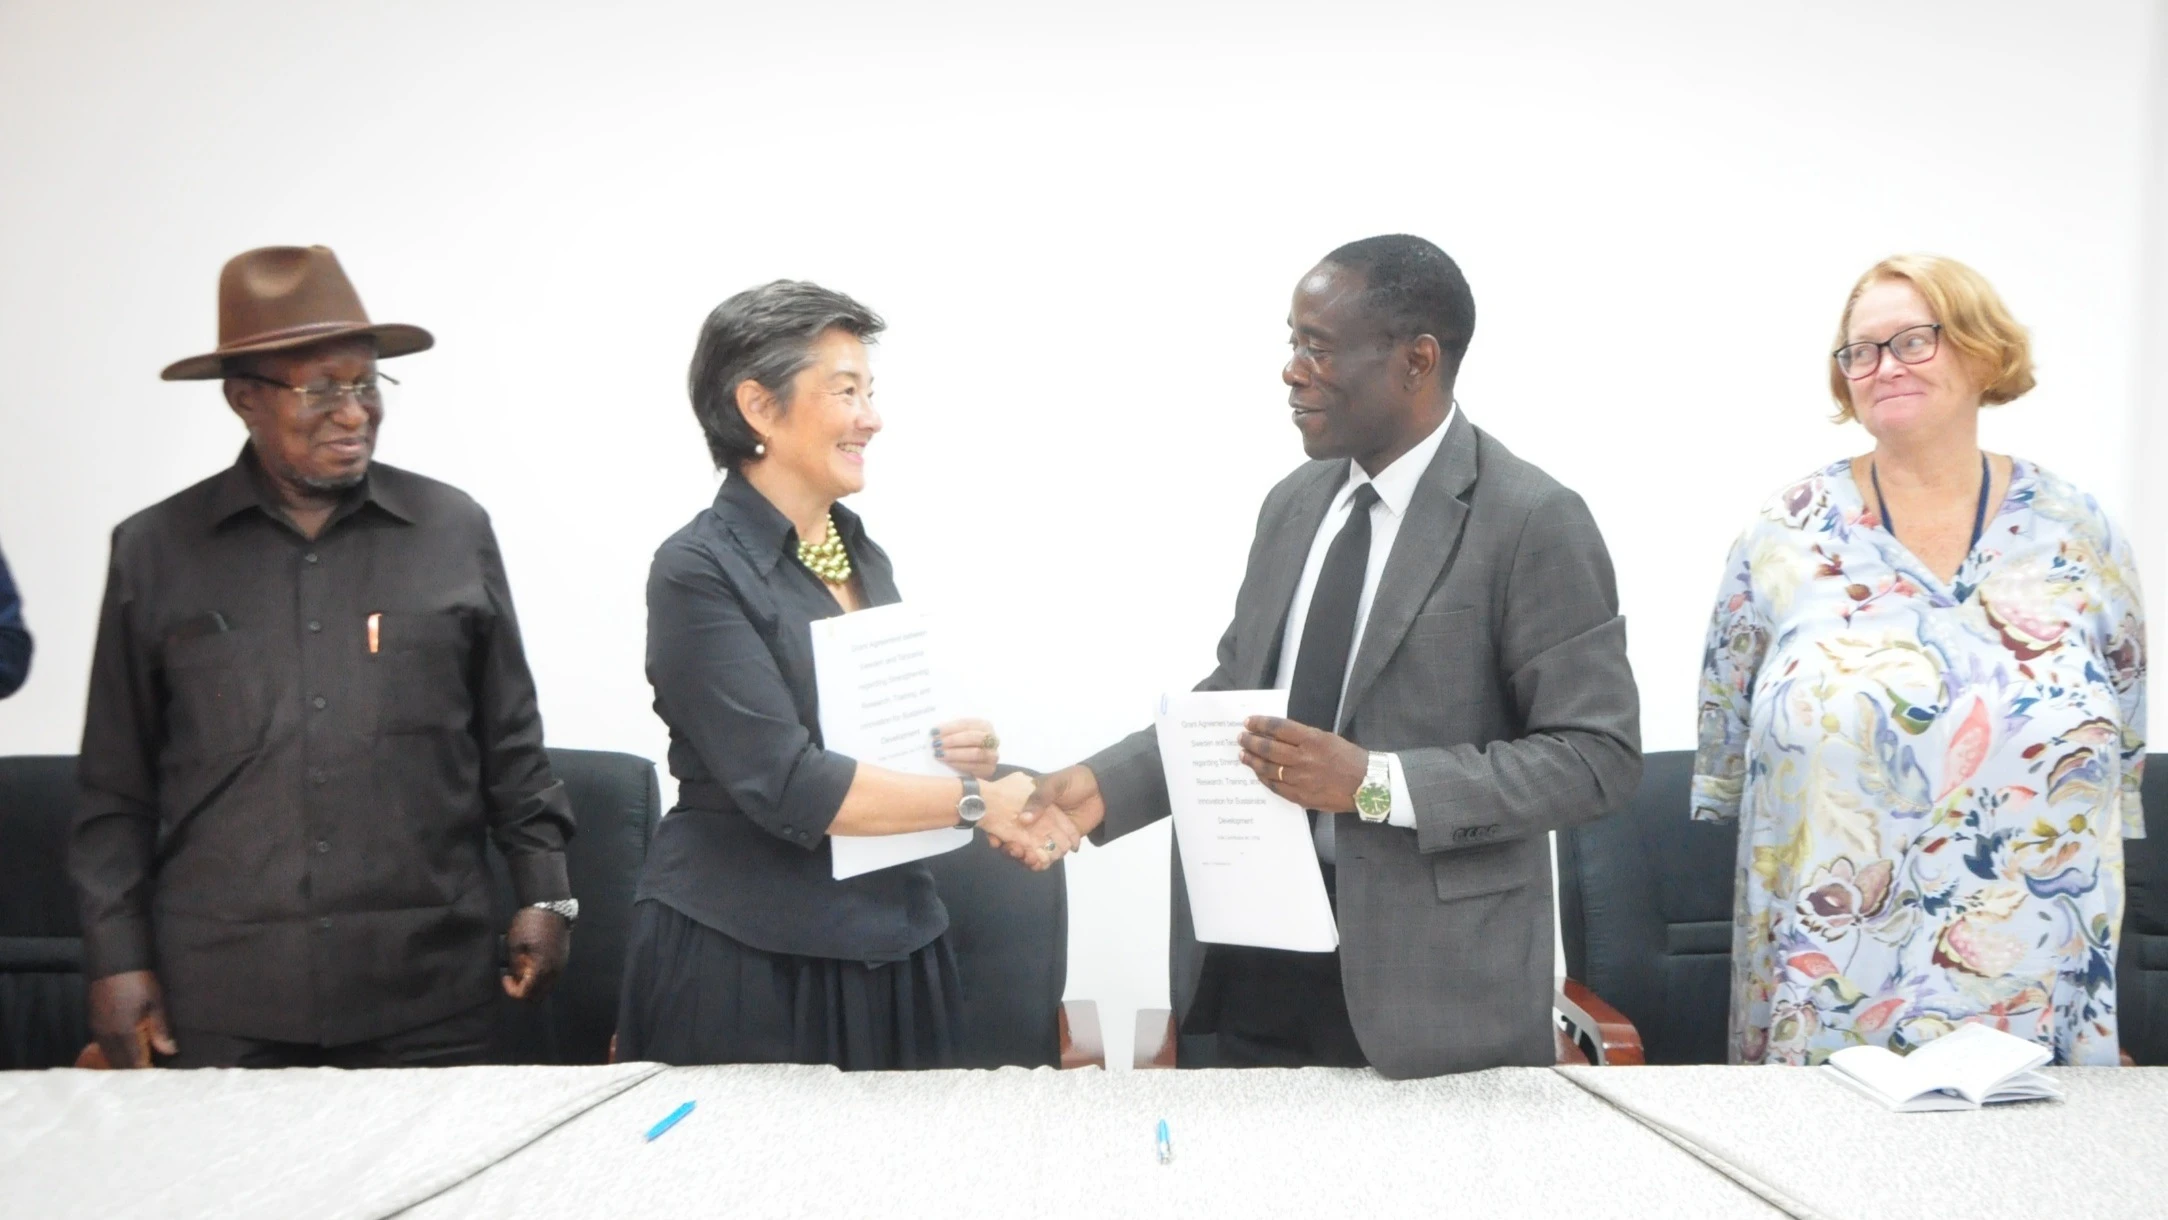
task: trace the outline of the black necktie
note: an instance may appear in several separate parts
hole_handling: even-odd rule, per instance
[[[1370,508],[1380,499],[1373,486],[1367,482],[1355,489],[1350,516],[1328,549],[1307,611],[1289,693],[1288,718],[1329,733],[1337,731],[1339,706],[1348,667],[1371,542]]]
[[[1288,718],[1332,734],[1337,731],[1339,708],[1352,648],[1371,542],[1370,508],[1380,497],[1367,481],[1355,490],[1349,518],[1328,549],[1307,612],[1289,693]],[[1319,833],[1319,814],[1313,810],[1308,814],[1318,846],[1328,897],[1337,890],[1330,824]]]

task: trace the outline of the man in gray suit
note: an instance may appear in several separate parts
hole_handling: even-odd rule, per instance
[[[1289,403],[1310,459],[1266,496],[1217,668],[1198,690],[1288,689],[1288,718],[1252,718],[1242,739],[1244,759],[1273,790],[1308,810],[1341,930],[1341,950],[1319,955],[1197,942],[1176,850],[1171,974],[1185,1066],[1372,1066],[1393,1078],[1552,1062],[1552,899],[1546,831],[1595,819],[1624,803],[1639,780],[1638,702],[1608,553],[1583,500],[1476,428],[1456,407],[1452,388],[1475,323],[1473,297],[1453,260],[1424,239],[1396,234],[1346,244],[1305,275],[1292,298]],[[1156,738],[1149,729],[1042,780],[1033,805],[1041,816],[1065,815],[1102,843],[1170,814]]]

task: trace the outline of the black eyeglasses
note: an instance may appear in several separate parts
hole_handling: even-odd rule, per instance
[[[1840,371],[1849,379],[1863,379],[1877,372],[1881,363],[1881,351],[1885,349],[1902,364],[1919,364],[1933,358],[1938,350],[1941,325],[1937,323],[1911,327],[1899,331],[1882,343],[1860,342],[1847,345],[1836,350],[1832,355]]]
[[[334,383],[306,386],[295,386],[266,377],[244,373],[229,374],[234,378],[289,391],[298,395],[305,410],[318,413],[333,410],[349,396],[365,409],[373,410],[382,407],[383,392],[380,382],[398,386],[396,378],[379,372],[352,383]]]

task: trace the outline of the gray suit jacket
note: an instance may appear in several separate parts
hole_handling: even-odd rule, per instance
[[[1346,998],[1355,1032],[1372,1066],[1396,1079],[1552,1061],[1553,907],[1546,831],[1602,817],[1628,800],[1640,775],[1638,704],[1609,555],[1584,501],[1457,414],[1418,486],[1379,583],[1342,702],[1340,734],[1368,749],[1399,754],[1416,809],[1414,830],[1344,816],[1337,824],[1337,903]],[[1294,471],[1265,498],[1232,622],[1218,646],[1218,666],[1198,690],[1261,689],[1274,681],[1285,620],[1312,540],[1347,472],[1345,461],[1313,461]],[[1155,736],[1147,729],[1086,760],[1097,777],[1108,808],[1098,841],[1128,833],[1170,813]],[[1186,1017],[1203,966],[1175,850],[1171,974],[1177,1014]]]

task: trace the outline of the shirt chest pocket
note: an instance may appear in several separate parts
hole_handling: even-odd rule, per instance
[[[215,759],[254,751],[262,745],[268,729],[268,703],[264,673],[256,649],[256,637],[248,631],[225,631],[172,642],[165,647],[163,674],[169,693],[165,726],[169,749],[178,759],[192,761]]]
[[[1410,624],[1408,639],[1441,640],[1466,644],[1480,642],[1487,634],[1487,624],[1479,617],[1482,607],[1464,605],[1445,607],[1425,607]]]
[[[1376,689],[1387,693],[1399,705],[1432,710],[1480,708],[1501,700],[1490,620],[1482,607],[1460,606],[1444,608],[1427,608],[1415,618]]]
[[[378,617],[375,650],[369,657],[377,678],[380,730],[387,734],[465,732],[470,726],[473,713],[471,667],[473,647],[468,619],[458,611],[430,613],[385,613]]]

